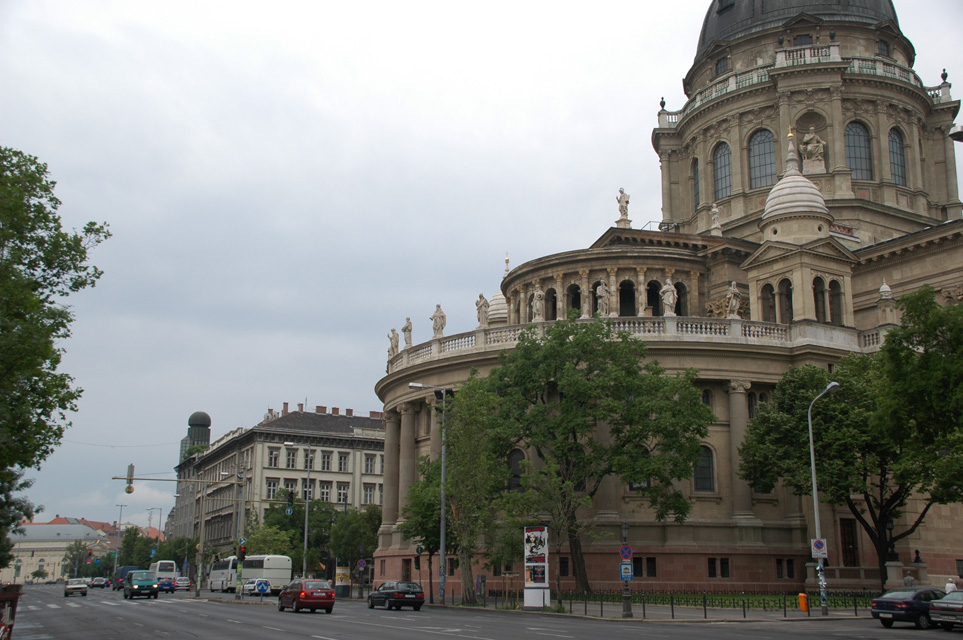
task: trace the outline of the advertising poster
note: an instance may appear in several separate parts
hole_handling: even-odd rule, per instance
[[[549,583],[548,564],[549,560],[547,527],[541,526],[530,526],[524,528],[524,558],[525,592],[524,603],[526,607],[543,607],[549,605]]]

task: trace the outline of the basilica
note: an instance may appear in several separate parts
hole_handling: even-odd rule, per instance
[[[672,111],[664,100],[650,140],[661,161],[662,219],[657,231],[632,228],[626,193],[618,194],[620,217],[589,246],[535,259],[506,271],[495,295],[479,298],[479,325],[472,330],[445,335],[443,321],[429,342],[393,347],[376,392],[384,404],[385,448],[383,521],[375,561],[375,580],[413,578],[414,546],[399,534],[398,524],[420,457],[441,455],[441,424],[431,387],[453,387],[466,380],[472,367],[485,374],[528,325],[553,322],[575,308],[586,320],[598,314],[647,342],[649,355],[670,371],[697,368],[702,399],[715,414],[693,475],[684,485],[694,509],[686,523],[658,522],[632,487],[610,477],[582,517],[593,521],[602,534],[584,548],[592,588],[613,590],[620,586],[615,568],[622,521],[628,522],[635,566],[633,590],[785,591],[812,587],[816,579],[810,544],[815,537],[813,502],[777,486],[771,493],[756,492],[738,477],[738,449],[750,420],[789,367],[811,364],[830,370],[845,354],[876,352],[899,319],[897,299],[927,283],[937,291],[941,304],[954,305],[963,300],[963,231],[952,130],[961,102],[952,98],[946,75],[928,84],[913,71],[915,48],[902,32],[891,0],[711,0],[684,84],[684,105]],[[930,583],[963,573],[962,506],[933,506],[919,531],[898,543],[893,575]],[[820,504],[820,518],[828,549],[826,578],[833,589],[877,589],[881,581],[874,548],[847,508]],[[498,568],[486,576],[488,588],[508,586],[508,573]],[[557,564],[564,588],[574,585],[565,551]]]

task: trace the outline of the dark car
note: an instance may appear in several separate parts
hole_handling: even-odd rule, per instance
[[[387,609],[395,608],[399,610],[404,606],[410,606],[417,612],[424,603],[425,596],[421,585],[415,582],[401,581],[390,581],[382,584],[368,595],[368,609],[383,605]]]
[[[157,599],[158,595],[158,580],[155,572],[147,570],[139,570],[135,571],[131,571],[125,576],[124,585],[124,599],[130,599],[140,596]]]
[[[97,577],[93,579],[93,580],[90,586],[96,588],[105,588],[108,584],[106,579],[103,577]]]
[[[945,594],[942,590],[931,588],[903,588],[889,591],[871,601],[872,617],[879,620],[883,626],[888,628],[893,626],[894,622],[911,622],[921,629],[929,629],[932,625],[930,615],[930,605],[932,601],[942,599]]]
[[[164,592],[173,593],[176,588],[175,583],[175,579],[171,577],[162,577],[158,579],[158,592]]]
[[[954,591],[944,596],[942,599],[930,601],[930,617],[933,622],[940,625],[944,630],[951,631],[955,625],[963,626],[963,591]]]
[[[290,608],[296,613],[308,608],[312,613],[319,609],[324,609],[328,614],[332,613],[335,602],[335,592],[330,582],[324,580],[308,579],[296,579],[283,588],[278,597],[277,611],[282,611],[286,608]]]

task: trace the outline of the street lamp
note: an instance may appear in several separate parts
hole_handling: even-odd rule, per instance
[[[303,546],[302,569],[302,577],[307,579],[307,555],[308,547],[309,509],[310,499],[313,494],[313,488],[311,485],[311,472],[313,465],[314,455],[309,447],[305,449],[305,454],[307,473],[305,492],[305,510],[304,523]],[[284,442],[285,447],[291,447],[296,444],[293,442]]]
[[[149,512],[149,519],[148,532],[149,534],[152,527],[152,513],[155,509],[161,513],[161,519],[162,517],[162,508],[154,507],[145,509]],[[157,536],[156,541],[157,543],[155,553],[159,553],[160,531],[160,523],[157,532]]]
[[[446,387],[429,385],[415,382],[410,382],[409,389],[431,389],[441,392],[442,406],[441,439],[441,452],[440,513],[440,538],[439,551],[440,555],[439,570],[439,600],[444,603],[447,568],[446,529],[446,497],[445,493],[446,477],[446,440],[445,436],[446,404],[447,393],[451,390]]]
[[[113,575],[116,575],[118,564],[121,540],[120,532],[122,528],[122,516],[123,508],[128,505],[120,504],[122,505],[114,505],[120,507],[119,519],[118,517],[116,536],[117,539],[114,560],[114,564]]]
[[[628,580],[623,580],[622,611],[622,618],[633,618],[631,600]],[[621,530],[623,546],[627,545],[630,526],[627,521],[623,521],[621,525]]]
[[[825,395],[835,393],[840,387],[839,383],[833,381],[818,395],[813,400],[809,406],[807,416],[811,465],[814,511],[814,519],[816,539],[822,539],[821,531],[816,473],[812,420],[812,408],[816,401]],[[817,567],[822,615],[828,616],[827,586],[825,576],[825,568],[821,558],[817,558]]]

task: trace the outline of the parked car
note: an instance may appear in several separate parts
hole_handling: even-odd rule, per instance
[[[940,625],[944,630],[951,631],[955,625],[963,626],[963,591],[954,591],[947,594],[942,598],[938,600],[934,600],[930,602],[930,617],[933,622]]]
[[[173,593],[175,590],[174,578],[170,577],[163,577],[158,579],[158,591],[161,592]]]
[[[425,596],[421,585],[415,582],[399,581],[390,581],[382,584],[375,590],[369,593],[367,601],[369,609],[382,604],[386,609],[394,608],[399,610],[404,606],[410,606],[417,612],[424,603]]]
[[[138,570],[136,571],[130,571],[126,576],[124,582],[124,599],[130,599],[140,596],[158,598],[158,591],[159,587],[157,575],[154,571],[144,570]]]
[[[894,622],[912,622],[920,629],[929,629],[932,625],[930,615],[930,605],[932,601],[943,598],[945,594],[941,589],[928,588],[907,588],[897,589],[887,592],[871,601],[872,617],[879,620],[883,626],[888,628],[893,626]]]
[[[175,590],[190,590],[192,585],[190,578],[183,576],[175,578],[174,582],[174,586]]]
[[[88,591],[88,587],[84,578],[74,578],[69,580],[65,583],[64,590],[64,596],[67,597],[71,595],[76,595],[87,596]]]
[[[102,577],[97,577],[93,579],[91,586],[95,588],[100,588],[102,589],[106,587],[107,583],[106,578]]]
[[[308,579],[296,579],[284,587],[279,594],[277,607],[279,612],[289,607],[296,613],[304,609],[309,609],[312,613],[319,609],[324,609],[328,614],[332,613],[335,602],[335,592],[330,582],[324,580]]]

